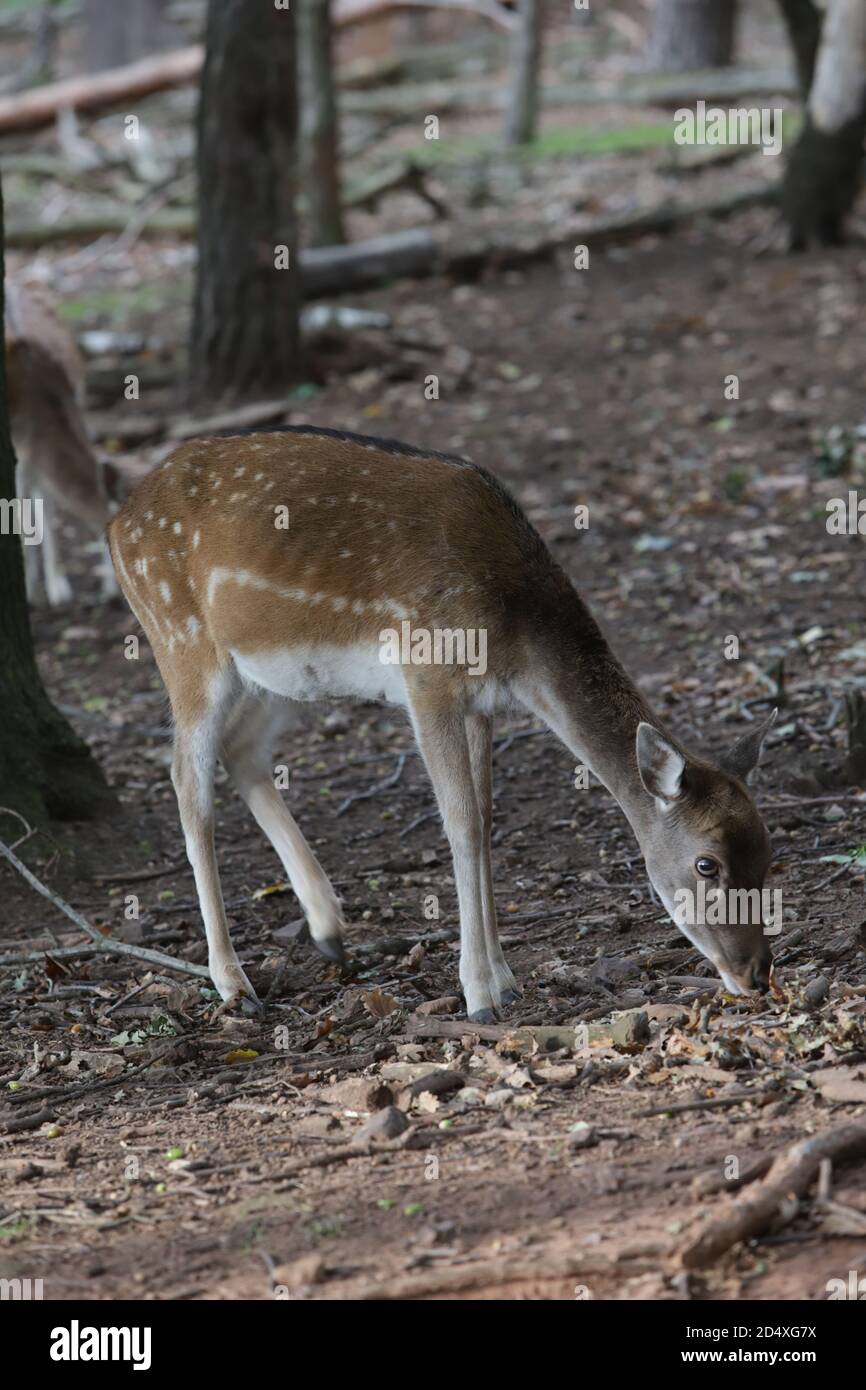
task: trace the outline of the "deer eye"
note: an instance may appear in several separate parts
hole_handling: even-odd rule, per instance
[[[720,866],[716,860],[707,856],[701,856],[696,859],[695,864],[695,868],[698,874],[705,878],[710,878],[715,877],[719,874]]]

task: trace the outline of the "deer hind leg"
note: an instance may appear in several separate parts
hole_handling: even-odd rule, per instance
[[[47,554],[53,543],[53,534],[49,534],[53,518],[50,499],[38,497],[42,512],[42,535],[38,544],[25,543],[23,547],[27,596],[31,604],[37,604],[41,599],[40,584],[44,579],[47,593]],[[18,497],[36,503],[37,476],[30,465],[30,451],[26,434],[17,434],[16,450],[18,455],[16,482],[16,493]]]
[[[231,942],[220,882],[214,839],[214,776],[219,742],[227,710],[228,698],[225,681],[218,680],[214,685],[204,713],[195,719],[180,715],[175,707],[175,736],[172,772],[187,853],[193,871],[208,944],[208,964],[212,980],[222,999],[228,1003],[235,1003],[247,998],[257,1004],[256,995],[243,970]]]
[[[478,1022],[492,1022],[499,1003],[499,992],[492,970],[486,944],[481,869],[483,834],[482,819],[473,779],[469,744],[463,713],[455,707],[443,709],[441,701],[427,702],[411,698],[410,708],[418,745],[431,779],[451,849],[459,907],[461,936],[460,978],[469,1017]]]
[[[292,706],[285,700],[258,691],[245,693],[233,711],[223,742],[221,756],[228,772],[259,826],[274,848],[308,921],[311,936],[319,951],[329,959],[342,962],[344,955],[342,938],[344,923],[339,901],[329,880],[288,809],[274,782],[273,752],[275,741],[292,720]]]
[[[519,994],[515,978],[505,959],[499,939],[491,860],[492,815],[493,809],[492,774],[492,721],[486,716],[474,713],[466,716],[465,725],[473,782],[481,820],[481,844],[479,860],[485,943],[489,964],[498,993],[498,1004],[505,1007],[517,1001]]]
[[[59,539],[63,522],[62,515],[53,497],[45,496],[43,508],[44,518],[44,532],[42,544],[45,592],[48,603],[52,607],[71,602],[73,597],[72,586],[65,572],[60,554]]]

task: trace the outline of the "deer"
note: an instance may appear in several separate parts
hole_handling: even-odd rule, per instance
[[[18,492],[23,496],[40,497],[43,504],[43,544],[25,547],[27,587],[31,600],[37,596],[40,577],[44,578],[45,597],[51,607],[72,601],[73,593],[59,553],[59,535],[64,511],[74,514],[100,539],[112,512],[105,488],[106,473],[89,440],[83,416],[84,368],[76,343],[43,294],[14,277],[6,277],[4,323],[5,332],[7,385],[11,431],[18,461]],[[101,591],[106,598],[117,592],[113,573],[106,554]]]
[[[109,544],[120,587],[149,640],[171,703],[174,727],[172,781],[207,938],[209,973],[224,1004],[255,1010],[257,998],[230,940],[214,840],[214,778],[218,759],[276,853],[305,914],[312,943],[329,960],[343,963],[345,925],[339,899],[274,782],[274,747],[304,702],[338,698],[381,701],[405,709],[434,791],[451,851],[460,925],[460,982],[470,1020],[489,1023],[518,1001],[521,992],[499,942],[491,860],[493,718],[499,712],[525,711],[541,720],[614,797],[635,832],[653,889],[675,921],[676,895],[706,879],[718,890],[761,890],[771,857],[767,832],[746,785],[775,714],[752,726],[717,764],[686,750],[664,727],[609,645],[576,588],[504,485],[484,468],[457,456],[326,428],[303,425],[198,438],[185,443],[134,489],[108,528]],[[724,927],[699,918],[680,927],[735,995],[766,992],[771,980],[771,955],[760,910],[743,923]],[[485,632],[486,659],[470,664],[454,635]],[[453,639],[439,644],[424,637],[439,632]]]

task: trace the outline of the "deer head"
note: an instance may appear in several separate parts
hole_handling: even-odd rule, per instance
[[[639,836],[651,883],[678,927],[717,969],[726,987],[734,994],[769,988],[771,957],[762,908],[762,890],[771,855],[768,834],[744,782],[759,760],[763,740],[777,716],[776,711],[737,742],[717,766],[691,757],[646,721],[639,724],[635,741],[640,780],[653,802]]]

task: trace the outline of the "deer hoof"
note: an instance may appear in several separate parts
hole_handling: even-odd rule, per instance
[[[496,1023],[496,1016],[494,1010],[489,1008],[482,1008],[468,1015],[470,1021],[476,1023],[486,1025]]]
[[[504,990],[500,997],[500,1006],[506,1008],[518,1003],[522,997],[517,991],[510,989]]]
[[[326,959],[344,967],[346,960],[345,948],[342,938],[338,936],[331,936],[314,941],[315,947]]]

